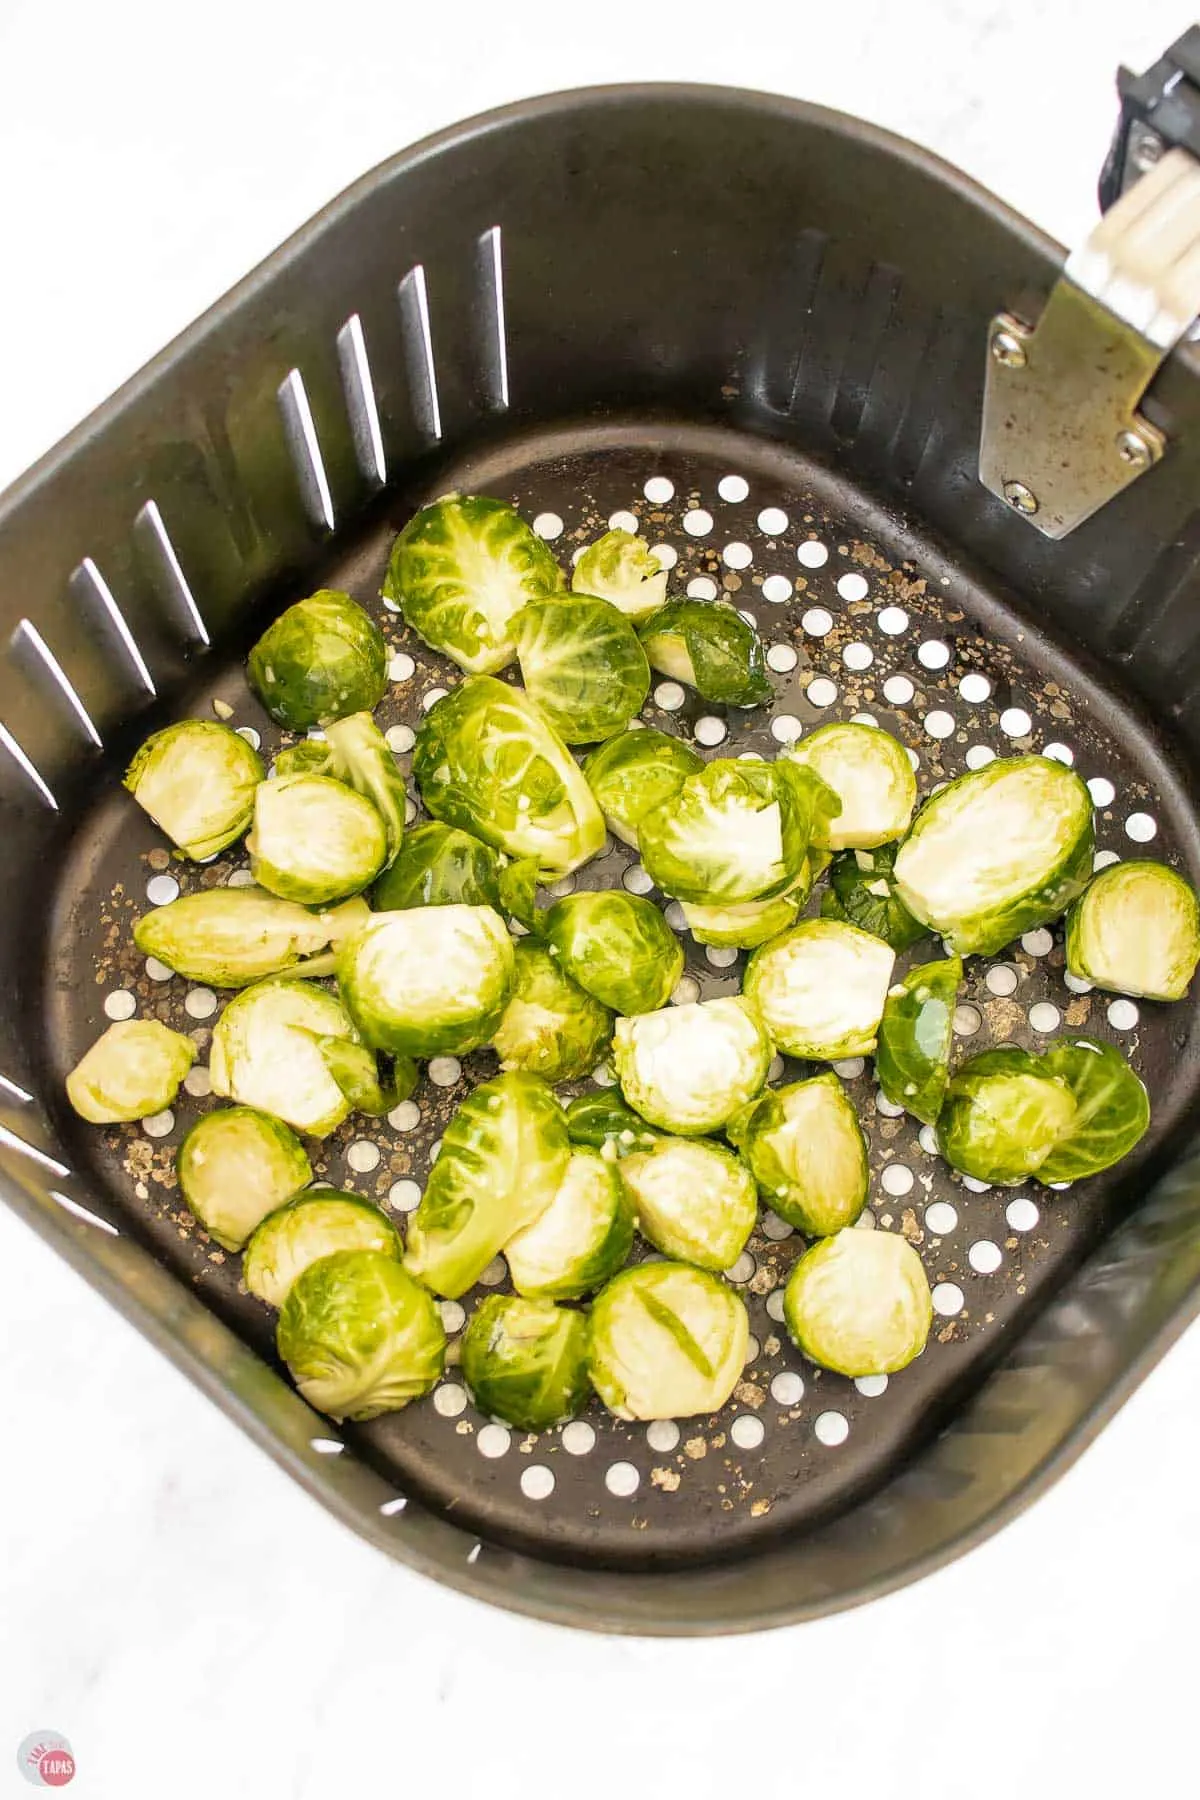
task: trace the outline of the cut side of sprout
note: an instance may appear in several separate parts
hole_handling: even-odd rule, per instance
[[[591,1314],[590,1377],[602,1401],[617,1417],[629,1420],[677,1419],[715,1412],[727,1401],[742,1372],[750,1333],[745,1305],[735,1291],[716,1276],[676,1261],[643,1263],[618,1274],[597,1296]]]
[[[210,1070],[213,1092],[277,1117],[306,1135],[325,1137],[349,1114],[350,1104],[330,1069],[321,1047],[322,1037],[354,1039],[354,1027],[342,1004],[328,992],[305,983],[280,979],[246,989],[228,1005],[214,1029],[210,1058]]]
[[[757,1017],[740,998],[725,998],[672,1007],[633,1018],[618,1018],[614,1034],[614,1059],[624,1099],[644,1118],[667,1131],[690,1137],[717,1130],[762,1089],[773,1048]]]
[[[777,1048],[790,1055],[833,1061],[872,1052],[896,957],[888,945],[853,926],[835,920],[805,920],[754,952],[746,972],[744,993],[762,1019]]]
[[[744,1247],[754,1226],[757,1212],[757,1191],[749,1168],[731,1152],[711,1143],[670,1137],[661,1139],[650,1151],[630,1154],[621,1162],[621,1177],[632,1196],[641,1233],[658,1251],[702,1268],[719,1271],[733,1266]]]
[[[788,1223],[809,1234],[826,1236],[854,1223],[865,1206],[868,1190],[867,1147],[853,1105],[833,1072],[763,1094],[730,1123],[727,1133],[750,1167],[766,1205]]]
[[[253,829],[247,841],[255,882],[279,897],[309,905],[322,905],[360,891],[374,879],[386,860],[389,845],[384,824],[374,805],[342,783],[322,776],[297,774],[262,782],[256,792]]]
[[[240,838],[250,824],[256,790],[265,777],[262,762],[254,748],[229,726],[212,721],[189,720],[166,728],[150,737],[137,752],[124,778],[124,786],[185,856],[202,862]]]
[[[1200,960],[1200,905],[1193,887],[1164,864],[1148,860],[1115,863],[1098,873],[1068,915],[1066,945],[1069,973],[1110,991],[1164,1001],[1183,999]]]
[[[402,1055],[427,1056],[465,1053],[490,1041],[503,1016],[514,986],[515,962],[512,939],[501,917],[492,908],[451,905],[373,914],[367,925],[343,946],[339,959],[339,979],[345,1003],[365,1043]]]
[[[552,1201],[540,1218],[510,1240],[504,1251],[516,1292],[531,1298],[575,1299],[601,1286],[624,1264],[632,1245],[634,1226],[633,1208],[613,1160],[590,1148],[574,1148],[565,1175]]]
[[[153,1116],[170,1105],[197,1055],[191,1039],[154,1020],[131,1019],[112,1023],[66,1077],[66,1093],[75,1112],[89,1122],[98,1124],[130,1121]]]
[[[282,1121],[247,1107],[235,1106],[206,1114],[196,1122],[179,1148],[177,1170],[181,1191],[191,1212],[212,1237],[226,1249],[239,1251],[268,1214],[312,1180],[312,1167],[299,1139]]]
[[[831,850],[874,848],[902,837],[909,825],[917,797],[916,780],[905,749],[892,735],[876,727],[851,723],[825,725],[784,752],[790,760],[813,769],[840,798],[842,812],[823,824],[816,840]]]
[[[932,1320],[932,1296],[921,1258],[900,1234],[881,1230],[870,1232],[844,1230],[812,1247],[795,1265],[784,1293],[784,1317],[789,1333],[799,1349],[818,1364],[852,1378],[893,1373],[907,1366],[924,1349]]]
[[[310,1265],[337,1252],[347,1250],[371,1250],[400,1259],[403,1247],[396,1228],[377,1207],[350,1193],[330,1188],[300,1194],[265,1217],[253,1232],[245,1252],[242,1276],[249,1291],[271,1306],[280,1307],[296,1279]]]

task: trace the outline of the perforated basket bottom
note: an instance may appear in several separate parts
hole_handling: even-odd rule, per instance
[[[782,1288],[803,1241],[768,1213],[730,1276],[748,1302],[753,1336],[742,1382],[718,1416],[643,1427],[614,1421],[597,1402],[565,1429],[536,1436],[511,1432],[474,1411],[452,1365],[433,1396],[401,1413],[340,1434],[396,1483],[482,1537],[562,1558],[634,1567],[737,1554],[769,1534],[801,1528],[876,1482],[947,1414],[960,1393],[1163,1161],[1197,1086],[1190,1003],[1169,1008],[1068,988],[1059,930],[1033,932],[995,959],[971,958],[956,1027],[961,1056],[1007,1040],[1038,1048],[1059,1030],[1086,1032],[1119,1045],[1147,1079],[1156,1112],[1151,1136],[1121,1170],[1065,1191],[984,1189],[951,1173],[932,1152],[930,1133],[883,1101],[862,1058],[840,1065],[871,1141],[871,1199],[862,1227],[902,1231],[922,1254],[934,1292],[935,1326],[925,1355],[899,1376],[852,1382],[805,1364],[780,1324]],[[886,553],[861,522],[866,505],[784,451],[717,432],[608,427],[504,449],[442,474],[436,490],[478,487],[513,500],[563,559],[612,523],[638,530],[672,562],[671,592],[729,599],[759,623],[774,676],[774,705],[747,713],[708,706],[670,681],[657,680],[643,717],[717,755],[774,754],[780,745],[831,719],[869,718],[899,736],[914,757],[921,792],[998,754],[1034,749],[1073,763],[1093,788],[1100,859],[1144,853],[1196,861],[1187,802],[1139,724],[997,601],[890,528]],[[47,985],[54,1086],[111,1017],[156,1016],[194,1036],[201,1057],[173,1111],[139,1125],[95,1131],[63,1118],[80,1160],[162,1258],[267,1358],[273,1358],[273,1315],[239,1288],[240,1259],[215,1247],[182,1207],[172,1173],[177,1142],[207,1103],[205,1057],[220,998],[145,961],[133,948],[129,927],[139,912],[184,890],[248,879],[242,851],[202,868],[170,862],[154,829],[112,780],[76,847],[55,904]],[[434,1060],[416,1095],[385,1122],[355,1118],[318,1148],[317,1177],[371,1196],[400,1216],[416,1205],[441,1130],[472,1082],[494,1071],[492,1054]],[[407,772],[413,727],[457,672],[425,649],[377,599],[392,530],[377,530],[345,558],[312,572],[311,584],[345,586],[380,619],[393,651],[392,683],[380,715]],[[231,665],[208,668],[186,711],[209,717],[216,696],[231,704],[234,723],[271,755],[282,740]],[[688,961],[678,1000],[737,992],[745,956],[699,947],[684,933]],[[660,901],[631,853],[618,844],[552,893],[621,882]],[[452,1340],[478,1295],[442,1308]],[[480,1291],[505,1282],[499,1260]],[[899,964],[939,953],[928,941]]]

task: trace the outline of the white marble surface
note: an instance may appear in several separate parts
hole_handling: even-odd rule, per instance
[[[5,1373],[0,1542],[0,1792],[29,1793],[12,1760],[27,1731],[54,1726],[73,1740],[80,1772],[72,1793],[124,1800],[227,1794],[265,1800],[450,1793],[506,1800],[538,1781],[587,1796],[777,1791],[902,1800],[955,1791],[979,1799],[1185,1790],[1194,1712],[1192,1625],[1200,1600],[1196,1496],[1200,1464],[1200,1335],[1187,1335],[1074,1472],[1014,1527],[941,1574],[866,1611],[754,1641],[638,1645],[555,1631],[473,1606],[394,1567],[326,1517],[22,1227],[0,1209],[0,1365]],[[9,479],[317,206],[373,161],[454,117],[530,92],[603,80],[670,76],[781,89],[860,112],[936,147],[1065,239],[1085,230],[1112,114],[1111,74],[1121,58],[1143,67],[1189,20],[1188,9],[1158,1],[1045,0],[1036,8],[957,0],[842,0],[838,6],[614,3],[593,10],[521,0],[490,13],[347,1],[336,8],[212,0],[202,8],[9,0],[0,9],[0,139],[4,264],[0,287],[0,481]]]

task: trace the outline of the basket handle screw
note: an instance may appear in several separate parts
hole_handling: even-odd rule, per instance
[[[1039,503],[1036,497],[1029,488],[1019,481],[1009,481],[1004,485],[1003,496],[1007,503],[1015,510],[1027,516],[1037,512]]]

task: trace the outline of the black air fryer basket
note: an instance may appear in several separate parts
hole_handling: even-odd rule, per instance
[[[335,1514],[400,1561],[504,1607],[597,1629],[686,1634],[779,1625],[857,1602],[940,1564],[995,1528],[1067,1465],[1191,1318],[1200,1299],[1200,1174],[1188,1125],[1200,1083],[1194,1001],[1165,1008],[1066,985],[1060,931],[1034,931],[995,959],[972,958],[956,1024],[964,1050],[1076,1028],[1119,1045],[1143,1073],[1154,1102],[1153,1129],[1126,1164],[1072,1189],[982,1189],[939,1163],[927,1133],[876,1095],[869,1064],[841,1064],[872,1139],[871,1223],[906,1234],[923,1255],[938,1307],[928,1351],[899,1377],[851,1382],[802,1362],[780,1325],[781,1291],[800,1241],[769,1215],[736,1269],[755,1335],[734,1399],[713,1419],[628,1426],[594,1406],[566,1430],[526,1437],[480,1418],[451,1368],[430,1400],[340,1431],[300,1400],[275,1358],[270,1317],[183,1208],[171,1174],[175,1147],[201,1105],[215,997],[136,955],[128,926],[151,899],[242,877],[240,849],[204,867],[174,864],[119,780],[134,747],[164,721],[219,711],[273,752],[280,737],[245,688],[244,652],[279,608],[318,586],[346,587],[380,619],[394,656],[382,718],[407,772],[412,725],[453,674],[378,599],[390,538],[418,504],[453,488],[515,501],[564,561],[617,513],[673,555],[672,591],[730,598],[760,625],[777,689],[770,708],[725,714],[660,681],[645,716],[724,754],[769,753],[821,720],[867,715],[903,738],[922,789],[1009,750],[1035,749],[1072,763],[1092,785],[1102,857],[1151,851],[1200,879],[1200,360],[1175,347],[1200,309],[1196,33],[1145,79],[1122,77],[1123,117],[1102,190],[1111,210],[1063,275],[1061,251],[949,167],[862,123],[779,97],[688,87],[596,89],[524,103],[442,134],[361,180],[156,360],[0,501],[0,785],[7,878],[0,893],[0,1164],[6,1196],[27,1220]],[[201,1057],[174,1109],[140,1126],[84,1128],[64,1104],[63,1075],[109,1019],[136,1011],[195,1033]],[[414,1205],[438,1137],[486,1058],[441,1061],[393,1122],[354,1118],[322,1145],[316,1174],[402,1212]],[[693,993],[734,992],[740,964],[685,937]],[[647,885],[618,845],[579,879]]]

